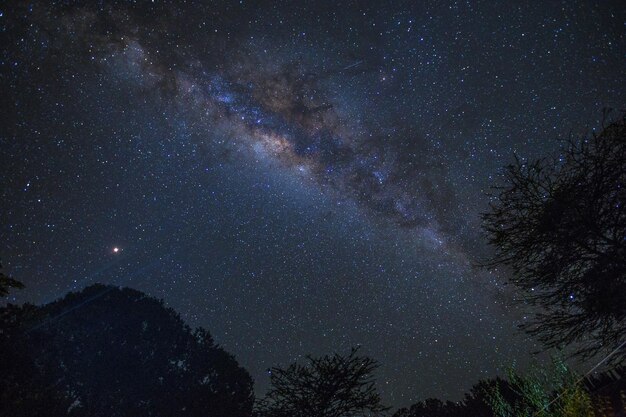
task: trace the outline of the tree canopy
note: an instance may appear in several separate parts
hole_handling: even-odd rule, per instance
[[[512,391],[507,381],[499,378],[494,379],[482,380],[474,385],[461,401],[456,402],[448,401],[442,401],[438,399],[430,398],[412,405],[410,408],[401,408],[393,414],[393,417],[497,417],[490,403],[490,393],[497,389],[499,394],[504,401],[514,401],[517,397],[516,393]]]
[[[508,386],[518,395],[512,400],[504,397],[499,386],[495,386],[489,395],[491,404],[496,417],[594,417],[592,396],[576,374],[568,368],[561,359],[553,359],[552,366],[539,368],[535,366],[527,374],[521,374],[510,368],[508,372]]]
[[[3,377],[0,382],[0,415],[23,416],[51,415],[96,416],[188,416],[242,417],[251,415],[254,400],[251,377],[237,362],[234,357],[215,344],[209,333],[203,329],[192,331],[173,310],[165,307],[162,302],[134,290],[98,285],[94,285],[78,293],[70,293],[63,299],[41,307],[27,304],[19,307],[10,305],[0,310],[2,336],[0,340],[0,373]]]
[[[358,355],[358,349],[354,347],[348,355],[333,354],[317,358],[307,355],[307,365],[293,363],[284,369],[277,367],[270,369],[271,379],[271,387],[259,407],[259,414],[264,417],[351,417],[380,415],[389,408],[382,405],[380,397],[376,391],[373,373],[378,367],[378,362],[368,357]]]
[[[484,227],[489,242],[495,249],[495,254],[486,264],[493,267],[503,266],[511,270],[513,283],[524,291],[523,301],[537,307],[537,313],[523,327],[542,341],[546,347],[575,346],[575,352],[583,357],[591,356],[602,350],[612,350],[626,339],[626,115],[604,127],[600,133],[578,140],[570,139],[561,156],[531,161],[517,160],[505,169],[504,184],[493,194],[489,211],[483,215]],[[618,361],[624,357],[624,349],[612,358]]]

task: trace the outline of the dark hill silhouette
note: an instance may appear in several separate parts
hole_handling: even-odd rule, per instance
[[[135,290],[99,285],[93,285],[80,292],[69,294],[62,299],[40,307],[28,304],[21,306],[10,305],[0,310],[0,330],[4,334],[0,341],[0,415],[23,416],[53,415],[98,416],[197,416],[241,417],[250,415],[254,399],[252,379],[231,355],[215,344],[207,330],[199,329],[194,331],[184,324],[179,315],[160,301]]]

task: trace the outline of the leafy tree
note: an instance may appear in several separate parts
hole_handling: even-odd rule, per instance
[[[0,402],[0,415],[23,416],[37,415],[24,407],[29,402],[42,406],[51,399],[57,404],[57,412],[39,415],[114,416],[162,416],[243,417],[251,415],[253,402],[252,379],[231,355],[215,344],[207,331],[200,329],[193,331],[183,323],[178,314],[159,301],[134,290],[96,285],[77,293],[70,293],[62,300],[40,307],[29,305],[19,307],[10,305],[0,310],[1,323],[0,354],[9,361],[1,365],[0,398],[8,400]]]
[[[419,402],[408,408],[402,408],[395,413],[392,417],[496,417],[490,403],[490,394],[497,386],[503,398],[509,401],[513,401],[517,397],[511,389],[506,381],[498,378],[494,379],[482,380],[473,386],[468,394],[467,392],[462,401],[456,402],[447,401],[443,402],[437,399],[430,398]]]
[[[543,342],[547,348],[571,344],[576,346],[575,352],[583,357],[591,356],[604,349],[613,349],[626,339],[626,115],[621,118],[605,127],[601,133],[579,141],[570,139],[562,157],[525,162],[518,159],[505,169],[505,186],[496,188],[489,211],[483,215],[484,226],[489,242],[495,249],[495,254],[486,264],[492,267],[503,266],[512,270],[512,282],[525,292],[524,301],[539,308],[534,316],[523,328]],[[618,361],[624,357],[624,349],[612,359]]]
[[[8,293],[10,288],[14,288],[19,289],[24,288],[24,285],[20,282],[6,275],[0,270],[0,297],[3,297],[9,294]],[[0,262],[0,269],[2,269],[2,265]]]
[[[68,394],[63,392],[53,383],[52,375],[31,357],[29,353],[30,347],[25,338],[21,336],[20,324],[16,321],[15,306],[10,305],[0,311],[0,376],[0,416],[26,417],[77,416],[76,410],[72,410],[73,399]],[[19,316],[30,316],[33,312],[34,306],[25,305]]]
[[[459,411],[463,408],[460,404],[449,401],[443,402],[441,400],[433,398],[429,398],[412,405],[409,409],[404,408],[397,411],[392,417],[455,417],[459,415]],[[475,417],[479,417],[477,414]]]
[[[381,399],[375,389],[375,380],[372,375],[378,367],[378,363],[371,358],[357,355],[359,348],[353,348],[347,357],[337,354],[315,358],[307,355],[307,365],[292,364],[285,369],[275,367],[271,369],[271,386],[265,398],[258,407],[259,415],[267,417],[348,417],[380,415],[390,408],[381,405]]]
[[[594,417],[591,396],[577,378],[575,373],[571,372],[561,360],[555,360],[551,369],[534,368],[531,372],[525,375],[516,373],[513,369],[509,370],[509,385],[517,394],[517,398],[513,401],[505,399],[498,387],[491,391],[491,403],[496,416],[503,417]]]

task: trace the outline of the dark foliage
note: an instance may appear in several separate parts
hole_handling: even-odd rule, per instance
[[[601,395],[612,392],[618,392],[621,390],[626,391],[626,365],[621,365],[605,372],[587,377],[584,381],[586,388],[591,392],[595,394]]]
[[[4,296],[8,295],[9,289],[12,288],[20,289],[24,287],[22,283],[6,275],[0,271],[0,297],[4,297]],[[2,265],[0,262],[0,270],[2,269]]]
[[[491,245],[496,249],[495,254],[487,264],[492,267],[504,266],[513,270],[513,283],[527,293],[523,301],[540,308],[538,313],[523,328],[536,337],[548,348],[571,344],[575,346],[575,352],[583,357],[588,357],[604,349],[613,349],[626,339],[626,115],[622,118],[606,126],[601,133],[580,141],[570,140],[563,156],[552,160],[545,159],[532,162],[517,161],[506,169],[504,186],[497,189],[489,212],[483,215],[484,227]],[[616,363],[624,359],[624,349],[612,358]]]
[[[490,405],[488,396],[491,391],[497,386],[506,398],[511,399],[515,398],[515,393],[510,389],[509,385],[505,380],[499,379],[481,381],[472,387],[469,393],[466,393],[464,399],[458,402],[453,402],[449,401],[443,402],[437,399],[429,399],[417,403],[408,408],[399,409],[392,417],[496,417]]]
[[[251,415],[253,400],[252,379],[231,355],[215,344],[207,331],[200,329],[194,332],[184,324],[178,315],[161,302],[134,290],[96,285],[77,293],[71,293],[61,300],[41,307],[26,305],[19,307],[10,305],[0,310],[1,327],[0,354],[3,359],[0,365],[0,415],[7,416],[163,416],[243,417]]]
[[[371,358],[357,355],[358,349],[353,348],[348,356],[336,354],[316,358],[308,356],[306,365],[292,364],[285,369],[271,368],[271,387],[265,398],[258,407],[258,415],[265,417],[348,417],[380,415],[389,408],[383,406],[379,396],[375,389],[375,380],[372,375],[379,365]]]
[[[586,389],[592,394],[596,408],[606,412],[608,409],[617,410],[621,410],[621,417],[626,416],[626,366],[622,365],[608,371],[588,378],[584,381]],[[611,415],[607,411],[606,415]]]

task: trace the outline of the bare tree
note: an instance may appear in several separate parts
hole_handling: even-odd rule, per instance
[[[505,169],[505,185],[497,188],[491,202],[489,212],[483,214],[483,226],[489,242],[495,249],[495,255],[485,264],[492,267],[503,266],[511,269],[513,283],[524,291],[523,301],[539,308],[533,318],[522,327],[541,341],[547,348],[573,344],[575,354],[588,357],[602,350],[614,348],[626,340],[626,115],[604,127],[601,133],[581,140],[569,140],[562,157],[525,162],[518,159]],[[619,360],[625,356],[623,350],[613,358]]]
[[[381,400],[375,388],[375,380],[372,375],[373,371],[378,368],[378,363],[373,359],[357,355],[358,348],[353,348],[348,356],[342,356],[338,354],[328,355],[318,358],[307,356],[308,363],[304,366],[294,363],[285,369],[271,368],[271,388],[258,408],[259,415],[270,417],[343,417],[372,416],[380,415],[390,408],[381,405]]]

